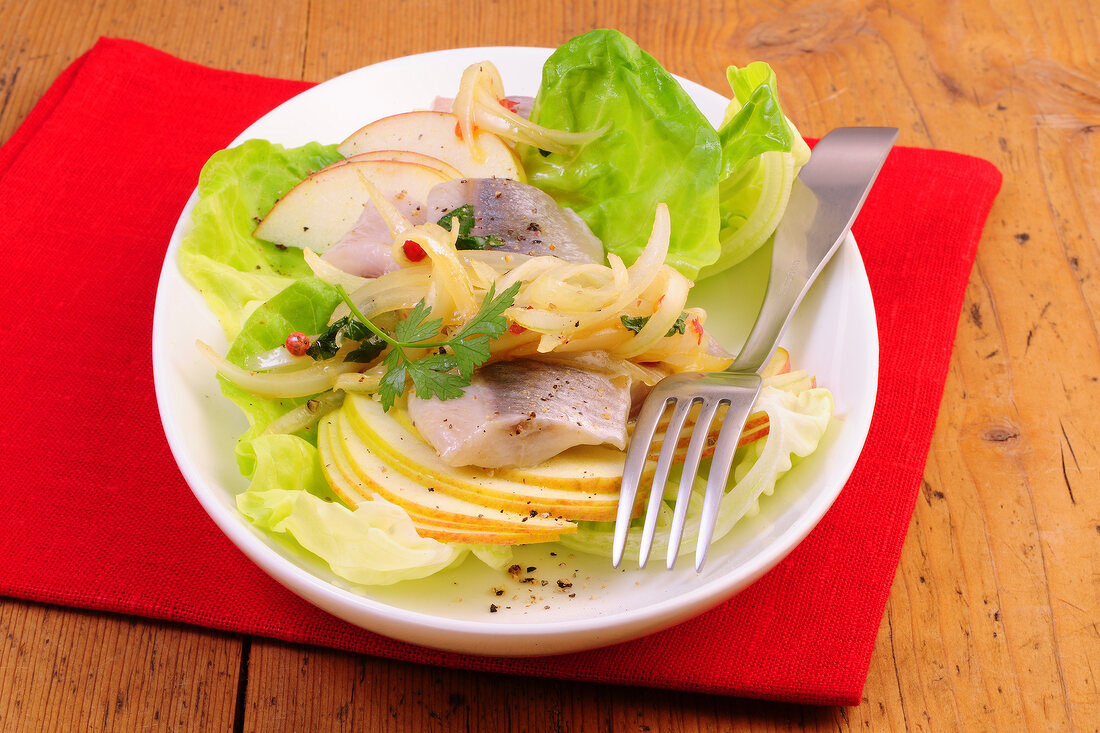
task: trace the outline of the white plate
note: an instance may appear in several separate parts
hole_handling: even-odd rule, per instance
[[[235,509],[234,496],[247,487],[233,460],[233,440],[247,427],[243,415],[221,395],[212,371],[195,350],[196,339],[224,347],[220,328],[197,292],[182,279],[175,261],[196,198],[193,194],[173,234],[159,281],[153,331],[153,361],[157,396],[166,436],[182,472],[198,500],[224,533],[250,558],[285,587],[342,619],[395,639],[455,652],[513,656],[561,653],[612,644],[660,630],[706,611],[747,586],[786,556],[818,522],[842,489],[862,449],[874,407],[878,368],[877,332],[869,285],[856,244],[850,236],[801,307],[783,342],[798,367],[808,368],[835,396],[836,416],[820,449],[782,479],[774,496],[763,500],[761,513],[743,521],[713,548],[704,571],[696,575],[687,557],[670,573],[656,560],[645,570],[613,570],[607,559],[570,553],[555,545],[525,547],[518,552],[519,561],[547,585],[521,585],[471,559],[458,568],[427,579],[379,588],[354,587],[334,576],[323,563],[297,555],[279,541],[253,528]],[[487,59],[498,65],[509,93],[535,94],[548,49],[506,47],[451,50],[406,57],[363,68],[328,81],[280,105],[243,132],[235,143],[259,137],[293,146],[311,141],[338,142],[367,122],[389,114],[428,106],[436,95],[453,96],[466,65]],[[731,348],[739,346],[762,295],[768,252],[761,252],[731,275],[702,282],[692,298],[709,308],[708,326]],[[681,81],[711,121],[720,121],[727,100],[698,84]],[[556,585],[558,578],[571,580],[573,599]],[[505,584],[509,590],[497,598],[490,589]],[[490,615],[491,602],[503,608]]]

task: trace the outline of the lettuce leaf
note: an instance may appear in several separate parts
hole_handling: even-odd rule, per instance
[[[758,511],[760,498],[774,493],[776,482],[791,468],[797,458],[807,456],[816,450],[826,430],[833,411],[832,395],[827,389],[817,388],[795,393],[765,385],[754,408],[768,413],[770,427],[768,435],[739,451],[732,474],[733,482],[721,501],[714,537],[715,541],[729,533],[739,520]],[[562,536],[560,543],[574,550],[610,557],[614,533],[614,522],[579,522],[576,534]],[[704,463],[690,500],[680,553],[694,553],[698,533],[705,479],[710,463]],[[653,548],[656,555],[667,552],[668,529],[673,513],[672,505],[679,476],[671,476],[665,503],[661,506]],[[627,555],[637,556],[640,544],[640,529],[642,518],[637,518],[627,541]]]
[[[284,343],[288,332],[299,331],[309,334],[321,332],[327,327],[330,315],[341,299],[335,288],[316,278],[308,277],[295,281],[253,311],[226,354],[226,360],[243,367],[245,357],[272,349]],[[238,466],[244,476],[251,476],[256,467],[256,460],[252,440],[263,432],[271,422],[307,401],[308,397],[279,399],[257,396],[223,379],[219,379],[223,394],[237,405],[247,417],[251,427],[238,439],[236,450]],[[310,434],[309,440],[315,443],[315,435]]]
[[[795,139],[780,108],[775,74],[768,64],[754,61],[742,70],[730,65],[727,70],[727,78],[734,95],[726,111],[724,120],[718,132],[722,147],[722,179],[728,178],[759,155],[769,151],[790,151]]]
[[[546,127],[571,131],[589,131],[609,125],[608,131],[574,155],[548,154],[526,147],[522,157],[528,180],[583,217],[608,250],[632,263],[647,243],[658,202],[668,204],[673,230],[667,262],[690,278],[719,256],[718,184],[721,161],[719,135],[676,80],[652,57],[619,31],[600,29],[578,36],[557,49],[546,62],[530,119]]]
[[[353,582],[368,585],[382,585],[428,576],[459,562],[467,553],[467,549],[418,536],[408,515],[403,509],[381,499],[367,502],[352,510],[336,501],[322,474],[316,449],[304,440],[291,435],[263,435],[252,441],[257,463],[249,489],[237,497],[237,508],[258,527],[276,534],[288,534],[300,547],[325,561],[336,575]]]
[[[722,124],[716,132],[674,78],[627,37],[617,31],[595,30],[572,39],[552,54],[543,69],[542,81],[530,118],[542,126],[573,131],[608,130],[572,156],[525,148],[522,159],[530,182],[551,194],[560,204],[573,208],[603,241],[606,249],[632,263],[647,241],[657,202],[668,203],[672,220],[672,234],[667,262],[692,280],[710,276],[741,262],[769,239],[784,212],[797,170],[809,157],[809,148],[781,111],[774,72],[766,63],[754,62],[741,69],[730,65],[726,75],[734,94]]]
[[[309,174],[341,158],[335,146],[313,143],[290,149],[262,140],[249,140],[237,147],[216,152],[202,169],[198,186],[199,200],[192,213],[192,226],[181,242],[179,266],[186,279],[200,291],[230,340],[237,335],[249,311],[258,303],[265,301],[298,278],[312,274],[303,259],[301,250],[276,246],[251,236],[257,220],[268,212],[278,198]]]
[[[775,73],[765,62],[753,62],[744,68],[728,67],[727,76],[733,95],[719,131],[723,157],[719,199],[721,228],[719,235],[721,254],[717,260],[703,269],[699,277],[708,277],[741,262],[769,240],[785,211],[794,179],[802,165],[809,159],[809,147],[780,110]]]

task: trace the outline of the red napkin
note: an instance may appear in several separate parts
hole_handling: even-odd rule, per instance
[[[866,448],[848,484],[822,522],[786,560],[743,593],[701,617],[648,638],[594,651],[550,658],[498,659],[443,653],[392,641],[341,622],[286,591],[239,553],[208,519],[182,480],[163,437],[154,396],[150,357],[151,320],[158,274],[170,233],[206,159],[261,114],[311,85],[208,69],[129,41],[104,39],[65,71],[0,153],[0,271],[6,274],[1,341],[6,358],[0,394],[7,416],[0,425],[0,593],[40,601],[120,612],[450,667],[698,691],[821,704],[858,704],[877,632],[923,472],[966,283],[985,218],[1002,181],[1000,173],[986,161],[951,153],[898,147],[891,155],[855,227],[876,301],[881,347],[880,393]]]

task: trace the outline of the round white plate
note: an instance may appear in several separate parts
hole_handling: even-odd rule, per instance
[[[197,292],[184,281],[176,264],[182,234],[189,227],[194,193],[175,228],[160,277],[153,328],[153,361],[157,396],[166,436],[182,472],[198,500],[228,538],[265,571],[289,589],[332,614],[367,629],[406,642],[464,653],[517,656],[561,653],[613,644],[660,630],[706,611],[747,586],[786,556],[818,522],[843,487],[861,451],[874,407],[878,368],[877,331],[868,280],[854,240],[850,236],[803,304],[783,340],[797,368],[806,368],[835,394],[836,416],[820,449],[781,480],[774,495],[761,501],[761,513],[745,520],[713,547],[703,572],[697,575],[688,555],[670,572],[658,558],[646,569],[612,569],[608,559],[572,553],[554,544],[519,549],[517,559],[540,583],[522,584],[471,559],[458,568],[426,579],[377,588],[355,587],[334,576],[323,563],[290,550],[284,543],[253,528],[236,510],[234,496],[247,487],[235,464],[232,445],[247,423],[233,404],[221,396],[213,371],[194,349],[197,338],[224,349],[220,328]],[[309,141],[338,142],[365,123],[386,115],[429,106],[435,96],[454,96],[464,67],[485,59],[495,62],[510,94],[535,94],[549,49],[504,47],[451,50],[400,58],[350,72],[302,93],[263,116],[233,143],[259,137],[294,147]],[[739,347],[762,296],[769,254],[761,251],[733,273],[700,283],[692,299],[708,308],[708,326],[730,349]],[[723,97],[695,83],[681,80],[702,111],[717,124],[727,103]],[[558,579],[569,580],[573,587],[560,589]],[[506,593],[497,597],[492,590],[503,585]]]

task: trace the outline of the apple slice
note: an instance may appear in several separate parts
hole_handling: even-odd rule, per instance
[[[433,448],[382,410],[380,404],[364,396],[348,394],[341,411],[360,439],[380,458],[410,479],[433,487],[456,498],[515,511],[534,511],[568,518],[606,521],[614,518],[619,497],[617,484],[612,491],[597,491],[590,487],[578,471],[571,486],[551,488],[534,483],[504,479],[488,470],[469,467],[455,468],[443,462]]]
[[[338,414],[334,413],[322,423],[324,434],[318,434],[323,466],[330,483],[341,487],[342,492],[369,498],[379,497],[401,506],[408,512],[420,533],[447,541],[518,544],[534,542],[555,541],[563,531],[574,531],[574,526],[554,519],[551,526],[540,525],[538,521],[546,522],[545,518],[530,518],[527,514],[517,517],[494,512],[492,516],[450,515],[445,509],[454,507],[453,502],[443,501],[447,505],[442,512],[432,502],[439,496],[421,486],[412,490],[420,495],[427,491],[429,504],[393,500],[405,493],[406,487],[398,474],[396,483],[388,466],[378,465],[373,467],[360,465],[347,451],[341,435],[342,430]],[[487,515],[486,507],[473,507],[478,514]],[[373,477],[368,475],[372,470],[380,474]],[[517,520],[510,525],[508,520]]]
[[[471,544],[522,544],[534,541],[549,541],[557,538],[558,532],[546,533],[546,540],[539,539],[540,533],[523,532],[495,529],[473,529],[470,525],[449,520],[408,513],[419,535],[441,541]],[[324,457],[322,468],[327,480],[334,491],[349,507],[357,507],[363,503],[376,500],[376,496],[363,481],[358,478],[347,462],[347,458],[338,446],[333,446],[332,439],[335,429],[330,426],[324,427],[325,435],[323,439],[319,438],[319,447]]]
[[[377,150],[405,150],[428,155],[442,160],[459,170],[467,178],[507,178],[526,181],[523,170],[511,148],[499,137],[483,130],[477,134],[477,142],[484,154],[483,160],[476,160],[466,143],[458,134],[458,118],[449,112],[414,111],[382,118],[359,129],[338,146],[338,151],[346,157]]]
[[[411,163],[425,166],[438,171],[452,180],[464,178],[462,172],[448,163],[436,157],[417,152],[406,150],[377,150],[356,154],[337,162],[331,165],[340,165],[348,162],[369,161],[390,161]]]
[[[757,412],[749,415],[738,439],[737,447],[742,447],[769,434],[770,423],[766,412]],[[679,437],[673,456],[673,463],[682,464],[685,460],[692,430],[694,426],[694,417],[689,415]],[[647,465],[642,474],[652,477],[668,423],[668,420],[658,424],[658,430],[652,442]],[[706,460],[713,456],[721,426],[720,422],[711,424],[701,455],[701,460]]]
[[[782,347],[777,347],[774,353],[767,363],[761,368],[759,372],[762,378],[766,379],[773,376],[786,373],[791,370],[791,366],[789,352]]]
[[[342,464],[361,480],[368,491],[404,508],[413,516],[437,518],[472,529],[489,530],[501,530],[523,535],[533,540],[549,540],[567,531],[575,531],[575,525],[558,518],[496,510],[459,499],[410,479],[376,456],[358,436],[356,431],[348,427],[341,408],[319,423],[319,444],[323,441],[326,446],[321,462],[333,464],[340,460],[347,459]],[[338,450],[343,451],[342,459],[336,458]]]
[[[307,248],[321,254],[353,228],[367,207],[373,207],[365,181],[369,181],[409,219],[423,218],[423,203],[432,187],[449,179],[444,173],[423,165],[408,162],[363,160],[359,161],[340,161],[310,175],[278,200],[254,231],[256,237],[279,245]]]
[[[781,373],[768,378],[766,384],[771,387],[782,390],[797,393],[810,389],[816,386],[816,380],[805,370],[798,370]]]

